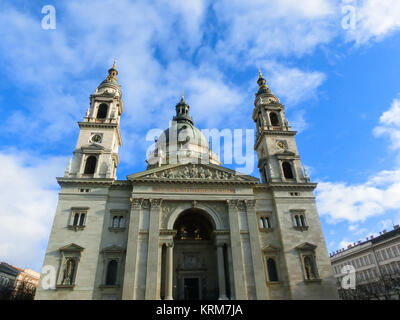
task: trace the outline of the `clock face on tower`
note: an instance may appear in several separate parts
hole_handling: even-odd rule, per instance
[[[91,140],[91,142],[100,143],[101,143],[102,139],[101,135],[97,134],[93,134],[95,135],[92,135]]]

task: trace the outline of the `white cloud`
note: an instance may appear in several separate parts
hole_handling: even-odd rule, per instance
[[[356,15],[356,25],[354,30],[348,30],[348,40],[354,41],[358,44],[364,44],[371,40],[380,40],[394,31],[400,29],[400,2],[397,0],[358,0],[357,2],[350,2],[349,5],[353,5],[354,3]]]
[[[328,216],[332,221],[341,220],[346,220],[352,222],[364,221],[371,217],[381,215],[390,210],[400,210],[400,169],[396,169],[390,170],[384,170],[368,178],[367,182],[360,184],[352,185],[342,182],[337,183],[327,182],[320,182],[317,189],[317,202],[320,214]],[[380,119],[381,126],[375,128],[374,133],[379,136],[384,133],[388,133],[392,141],[391,148],[396,149],[400,148],[400,139],[397,140],[397,134],[399,131],[399,115],[400,113],[399,100],[395,98],[389,110],[383,113]]]
[[[395,99],[392,104],[390,109],[382,114],[380,118],[380,126],[377,126],[374,130],[374,134],[377,136],[385,135],[385,134],[389,136],[392,143],[391,142],[390,148],[394,150],[400,149],[400,99]]]
[[[319,0],[307,1],[307,4],[294,0],[274,0],[268,1],[256,0],[243,2],[238,0],[226,0],[217,2],[213,5],[217,18],[227,29],[223,36],[218,42],[217,49],[222,59],[229,59],[234,62],[240,61],[241,63],[254,64],[257,59],[279,55],[284,56],[294,55],[299,56],[312,52],[318,45],[330,42],[337,32],[335,24],[336,10],[333,2],[325,0]]]
[[[22,268],[29,267],[40,270],[56,206],[57,198],[56,184],[55,176],[62,176],[68,159],[61,157],[34,157],[24,154],[13,152],[1,152],[0,157],[0,175],[2,179],[0,190],[0,260],[10,263]]]
[[[262,75],[267,78],[273,92],[279,97],[285,99],[289,105],[293,105],[316,96],[316,92],[319,87],[324,81],[326,77],[323,73],[314,71],[305,71],[295,67],[291,68],[282,65],[275,62],[266,62],[261,65],[266,69],[267,73]]]

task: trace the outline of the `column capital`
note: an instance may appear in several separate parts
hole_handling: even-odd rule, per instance
[[[134,209],[140,209],[142,205],[143,199],[144,198],[130,198],[131,206]]]
[[[152,208],[160,208],[163,200],[162,198],[157,198],[159,199],[149,199],[151,209]]]
[[[244,200],[244,202],[247,208],[249,209],[253,209],[255,208],[256,200],[252,200],[248,199],[250,200]]]
[[[226,200],[226,203],[229,209],[237,208],[239,204],[239,200],[235,199],[230,199],[232,200]]]

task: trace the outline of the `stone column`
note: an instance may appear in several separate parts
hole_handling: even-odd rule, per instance
[[[150,219],[149,236],[149,240],[147,261],[146,284],[145,300],[152,300],[159,299],[159,287],[160,279],[159,268],[160,259],[159,233],[160,215],[162,199],[150,199]]]
[[[139,226],[141,211],[141,207],[143,199],[139,198],[131,198],[131,210],[129,219],[128,236],[125,264],[125,270],[124,275],[123,286],[122,299],[126,300],[130,300],[135,299],[136,293],[135,291],[136,285],[137,253],[138,243]]]
[[[226,291],[225,266],[224,268],[223,246],[223,243],[219,243],[221,244],[217,244],[217,254],[218,272],[219,292],[219,300],[227,300]]]
[[[243,300],[247,299],[247,294],[245,284],[244,262],[243,257],[241,241],[240,236],[239,221],[238,204],[238,200],[227,200],[228,209],[229,217],[230,233],[231,241],[231,248],[233,264],[234,282],[234,294],[235,298],[239,300]]]
[[[261,249],[259,236],[258,223],[255,208],[255,200],[245,200],[247,216],[248,223],[250,242],[252,254],[253,267],[255,282],[257,299],[262,300],[267,299],[267,295],[266,280],[263,262],[263,255]]]
[[[166,256],[166,268],[165,287],[165,300],[173,300],[173,248],[174,244],[172,243],[167,243],[166,245],[167,249]]]

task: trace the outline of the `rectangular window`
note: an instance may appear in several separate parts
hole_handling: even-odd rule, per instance
[[[382,257],[382,259],[385,260],[387,259],[387,256],[385,250],[383,250],[381,251]]]
[[[376,251],[376,256],[378,261],[382,261],[381,254],[379,251],[377,253]]]
[[[368,265],[369,264],[368,261],[367,256],[365,256],[363,257],[364,265]]]
[[[72,208],[71,211],[70,221],[68,227],[70,229],[76,230],[75,231],[84,229],[87,219],[87,213],[89,208]]]
[[[271,217],[269,216],[260,216],[259,219],[259,228],[264,230],[273,228],[272,227],[271,222]]]
[[[393,256],[391,250],[391,248],[387,248],[386,250],[389,257],[390,258],[394,257]]]
[[[373,260],[372,254],[369,254],[368,256],[370,264],[373,264],[374,263]]]
[[[399,255],[398,250],[396,246],[393,246],[392,249],[394,256],[397,257]]]

